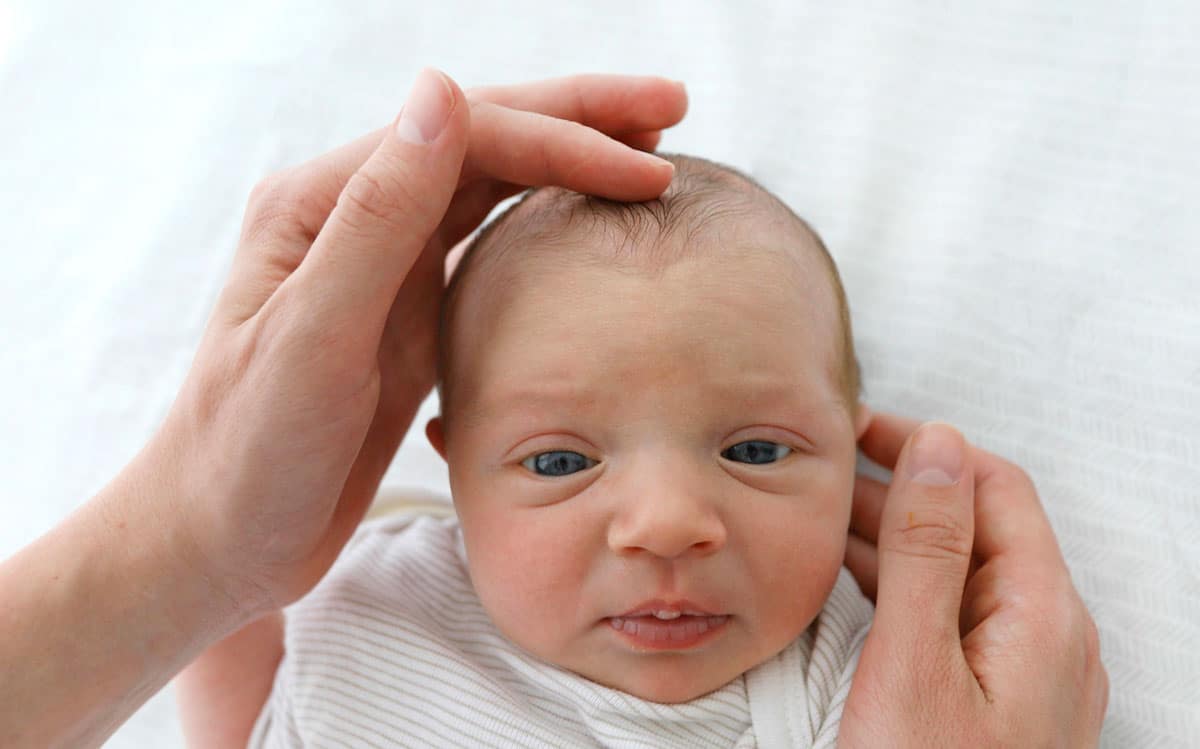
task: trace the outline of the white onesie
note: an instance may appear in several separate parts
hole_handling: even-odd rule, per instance
[[[285,654],[251,739],[251,747],[628,747],[771,747],[833,746],[844,703],[873,610],[844,568],[825,607],[807,631],[778,655],[713,692],[686,703],[669,705],[647,701],[596,683],[530,655],[504,638],[492,625],[470,583],[461,533],[456,519],[406,515],[365,522],[315,591],[287,611]]]

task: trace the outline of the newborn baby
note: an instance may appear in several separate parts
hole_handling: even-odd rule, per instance
[[[675,156],[676,176],[661,199],[639,204],[613,203],[554,188],[536,189],[485,229],[466,251],[444,299],[439,364],[440,415],[426,426],[429,439],[448,464],[456,518],[398,516],[364,525],[320,587],[289,611],[285,656],[251,744],[341,743],[428,746],[831,746],[872,609],[842,566],[855,472],[856,439],[866,427],[846,300],[832,260],[817,236],[778,199],[735,171],[700,159]]]

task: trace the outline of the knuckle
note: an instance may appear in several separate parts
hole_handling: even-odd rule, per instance
[[[1057,641],[1055,645],[1060,648],[1071,643],[1079,642],[1083,634],[1080,630],[1080,610],[1070,592],[1056,585],[1051,588],[1051,600],[1044,602],[1042,607],[1044,620],[1050,625]]]
[[[1000,470],[997,477],[1000,483],[1007,489],[1024,493],[1036,492],[1036,488],[1030,475],[1021,467],[1005,459],[1000,459]]]
[[[571,110],[575,115],[574,119],[579,122],[584,123],[593,121],[593,114],[590,110],[588,98],[585,91],[588,81],[580,77],[576,77],[571,80],[571,84],[569,89],[571,98],[572,109]]]
[[[555,183],[561,183],[561,175],[557,172],[558,164],[553,157],[554,153],[552,146],[555,142],[552,127],[553,123],[543,120],[539,120],[536,142],[536,154],[535,161],[543,171],[549,175],[551,181]]]
[[[583,124],[568,119],[545,123],[544,133],[539,139],[539,160],[553,184],[570,188],[579,174],[588,170],[598,161],[608,158],[599,147],[564,147],[564,144],[594,144],[593,138],[595,131]]]
[[[1046,648],[1049,652],[1063,654],[1076,668],[1085,669],[1099,661],[1100,644],[1098,631],[1089,613],[1073,587],[1068,583],[1051,586],[1050,596],[1040,605],[1044,630],[1047,634]]]
[[[288,171],[272,173],[261,179],[252,189],[248,198],[243,231],[249,237],[255,237],[269,231],[283,221],[294,221],[297,217],[302,199],[294,180]]]
[[[1082,640],[1087,637],[1090,629],[1094,628],[1094,624],[1086,607],[1072,583],[1068,573],[1061,574],[1063,590],[1059,593],[1061,613],[1065,621],[1070,623],[1071,635]]]
[[[596,74],[586,73],[574,73],[563,78],[562,81],[566,89],[570,91],[572,95],[578,97],[583,95],[585,89],[594,84],[599,78]]]
[[[938,559],[957,559],[969,556],[972,549],[972,539],[963,522],[953,514],[937,508],[924,508],[918,511],[910,511],[901,526],[895,529],[884,543],[886,549],[907,555]]]
[[[361,169],[349,179],[338,200],[339,207],[349,210],[341,210],[342,218],[354,229],[365,229],[371,224],[378,224],[399,229],[416,213],[420,212],[424,202],[408,186],[403,180],[382,176],[367,169]]]
[[[255,184],[250,193],[247,203],[247,209],[249,213],[269,212],[288,202],[289,181],[285,172],[275,172],[264,177]]]
[[[1088,671],[1098,668],[1102,668],[1101,657],[1101,645],[1100,634],[1094,620],[1077,594],[1071,596],[1074,602],[1073,611],[1074,630],[1073,639],[1079,642],[1080,658],[1083,668]]]

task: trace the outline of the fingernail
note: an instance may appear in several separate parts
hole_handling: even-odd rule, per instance
[[[907,462],[907,472],[912,482],[930,486],[944,486],[956,483],[962,474],[965,455],[965,447],[963,439],[953,427],[943,423],[931,422],[921,426],[912,437]]]
[[[664,168],[664,166],[669,169],[673,178],[675,171],[675,165],[670,161],[650,153],[644,152],[640,155],[646,163],[651,164],[660,169]]]
[[[432,68],[425,68],[418,75],[402,109],[395,127],[396,134],[401,140],[415,144],[426,144],[434,140],[443,129],[448,119],[453,102],[453,93],[443,74]]]

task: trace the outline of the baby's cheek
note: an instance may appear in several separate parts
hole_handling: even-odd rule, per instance
[[[467,535],[472,578],[484,607],[502,633],[529,651],[547,658],[566,641],[572,612],[581,611],[580,593],[583,587],[587,566],[582,546],[573,540],[565,530],[548,527],[537,515],[541,510],[512,509],[503,517],[493,517]]]
[[[751,550],[757,605],[764,629],[777,631],[785,640],[803,630],[819,612],[835,583],[844,555],[846,529],[843,509],[836,503],[829,502],[818,505],[803,503],[758,515],[754,537],[758,539]]]

